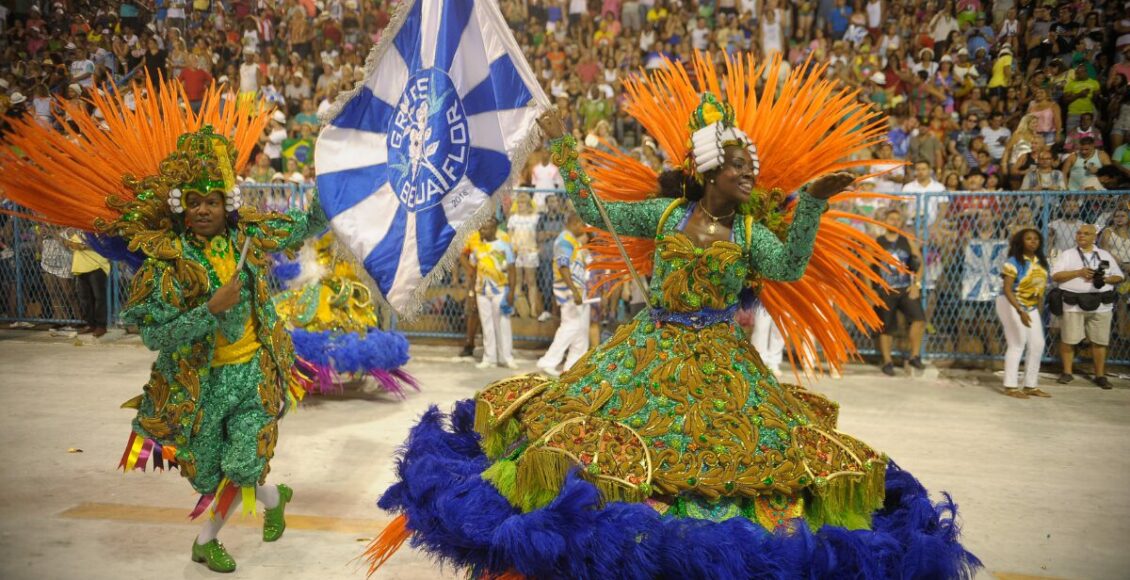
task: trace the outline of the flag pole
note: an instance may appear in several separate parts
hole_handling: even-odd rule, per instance
[[[650,308],[652,305],[646,285],[627,254],[626,250],[619,236],[612,226],[611,220],[600,197],[590,188],[590,194],[602,219],[605,229],[612,238],[629,271],[630,277]],[[557,112],[555,108],[542,93],[540,99],[534,100],[544,108],[541,114],[551,111]],[[540,126],[540,120],[539,125],[543,138],[548,137],[545,128]]]
[[[590,190],[590,194],[600,214],[606,230],[611,236],[617,247],[629,271],[631,277],[644,298],[648,306],[652,306],[648,290],[641,277],[628,256],[625,248],[619,236],[614,230],[603,203],[595,191]]]

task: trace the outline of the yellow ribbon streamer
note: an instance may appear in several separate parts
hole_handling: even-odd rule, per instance
[[[125,471],[128,472],[132,470],[136,467],[138,459],[144,444],[145,438],[141,437],[136,437],[134,441],[125,466]]]
[[[245,516],[252,516],[255,514],[256,498],[256,490],[255,486],[246,486],[242,488],[242,511]]]

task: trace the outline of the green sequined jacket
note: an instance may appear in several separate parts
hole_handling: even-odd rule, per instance
[[[814,198],[802,190],[796,207],[793,221],[784,240],[763,224],[753,220],[735,219],[733,228],[735,240],[747,256],[743,273],[753,278],[763,278],[776,281],[794,281],[802,278],[810,259],[821,215],[827,206],[827,201]],[[654,198],[636,202],[603,202],[614,232],[626,236],[656,238],[675,232],[687,209],[687,205],[671,207],[679,201],[669,198]],[[591,180],[578,161],[574,140],[568,136],[551,142],[554,161],[559,167],[565,183],[566,192],[583,220],[596,228],[607,229],[594,201]],[[665,276],[674,266],[661,250],[656,252],[655,273],[651,281],[652,305],[661,293]],[[726,286],[728,300],[722,305],[708,305],[717,308],[735,304],[741,284],[736,288],[720,278],[715,284]]]
[[[207,309],[207,301],[222,284],[204,254],[204,242],[190,233],[160,232],[163,259],[147,258],[132,280],[130,298],[121,316],[125,322],[138,325],[144,345],[159,352],[143,394],[122,405],[138,409],[133,429],[141,435],[153,439],[165,447],[173,447],[183,475],[192,478],[195,468],[187,446],[202,421],[200,402],[201,385],[211,373],[217,330],[231,342],[243,335],[247,321],[251,317],[262,350],[258,358],[265,380],[258,390],[266,413],[280,417],[287,408],[288,378],[294,356],[290,337],[275,311],[267,282],[272,253],[300,247],[304,240],[323,231],[328,222],[315,197],[308,211],[292,210],[284,214],[264,214],[243,210],[237,225],[226,232],[237,258],[246,238],[251,237],[250,251],[240,276],[245,281],[238,304],[227,311],[215,316]]]

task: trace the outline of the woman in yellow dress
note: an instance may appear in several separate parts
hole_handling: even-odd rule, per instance
[[[415,379],[401,368],[409,361],[408,340],[398,332],[381,330],[369,288],[358,278],[351,263],[335,254],[332,233],[327,232],[319,238],[310,240],[301,250],[297,261],[281,261],[273,273],[289,287],[274,297],[274,302],[280,317],[287,322],[295,347],[296,364],[314,378],[311,393],[339,392],[344,385],[339,376],[358,377],[369,376],[375,379],[383,390],[403,398],[406,386],[419,390]]]

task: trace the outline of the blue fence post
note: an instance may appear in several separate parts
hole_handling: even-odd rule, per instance
[[[1041,191],[1041,227],[1042,237],[1044,241],[1044,248],[1045,256],[1049,251],[1047,244],[1050,238],[1049,237],[1050,207],[1048,191]]]
[[[920,301],[923,312],[927,312],[928,299],[925,287],[929,272],[928,260],[926,258],[929,248],[930,240],[928,234],[928,211],[929,197],[933,193],[920,192],[916,194],[916,214],[915,218],[916,236],[920,243],[920,247],[922,278],[920,294]],[[927,358],[927,341],[925,335],[920,342],[919,351],[916,355],[920,358]],[[936,291],[936,287],[930,291]]]
[[[106,291],[106,318],[107,326],[116,326],[119,322],[117,319],[120,311],[119,302],[119,296],[118,271],[119,267],[117,262],[110,262],[110,271],[107,278]]]
[[[17,306],[16,317],[20,319],[26,318],[24,298],[24,278],[22,270],[22,258],[21,254],[23,250],[22,218],[18,217],[13,217],[13,245],[14,251],[13,258],[15,261],[15,273]]]

